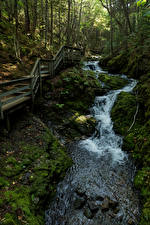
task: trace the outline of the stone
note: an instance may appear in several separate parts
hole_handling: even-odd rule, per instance
[[[109,200],[109,204],[110,208],[114,209],[118,206],[118,202],[114,200]]]
[[[102,211],[108,211],[109,209],[109,199],[106,197],[105,197],[101,206]]]
[[[135,224],[132,218],[131,217],[128,221],[128,224],[131,225],[135,225]]]
[[[95,203],[97,202],[91,201],[88,200],[88,204],[91,211],[93,212],[97,212],[99,208],[99,206]]]
[[[85,202],[85,199],[82,197],[77,197],[73,204],[75,209],[80,209],[84,206]]]
[[[88,219],[92,219],[93,217],[94,216],[89,208],[87,208],[84,210],[84,214]]]

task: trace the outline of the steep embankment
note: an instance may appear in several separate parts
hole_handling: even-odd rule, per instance
[[[118,97],[118,99],[112,111],[112,116],[114,123],[115,130],[120,134],[124,136],[124,150],[130,152],[132,156],[135,160],[138,169],[137,174],[135,178],[135,186],[140,190],[141,194],[141,201],[143,206],[141,220],[140,225],[148,225],[150,220],[150,169],[149,165],[150,159],[150,130],[149,126],[150,122],[149,118],[150,112],[150,81],[149,77],[150,71],[150,61],[149,54],[147,54],[148,50],[145,47],[145,53],[140,55],[138,51],[139,47],[131,53],[131,51],[122,53],[120,55],[113,57],[108,57],[101,60],[100,64],[108,67],[109,71],[114,72],[127,73],[131,77],[138,79],[138,83],[136,87],[132,93],[121,93]]]

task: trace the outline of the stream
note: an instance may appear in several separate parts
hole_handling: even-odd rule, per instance
[[[110,116],[111,110],[118,95],[121,91],[130,92],[135,87],[137,82],[131,78],[128,85],[121,89],[113,91],[109,91],[105,96],[97,96],[93,105],[90,110],[92,116],[96,119],[97,123],[94,134],[90,138],[73,143],[68,146],[68,150],[73,160],[74,164],[67,173],[63,181],[58,184],[57,189],[57,193],[49,208],[45,213],[46,225],[129,225],[137,225],[139,217],[139,202],[138,195],[133,186],[133,180],[136,168],[131,160],[126,153],[122,151],[122,136],[116,135],[113,129],[113,123]],[[104,72],[98,65],[97,61],[85,63],[84,70],[88,69],[94,70],[96,75]],[[128,79],[124,76],[125,79]]]

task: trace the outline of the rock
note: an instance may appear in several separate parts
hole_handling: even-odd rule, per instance
[[[73,204],[75,209],[80,209],[84,206],[85,202],[85,199],[82,197],[77,197],[75,201],[74,200],[74,204]]]
[[[110,204],[108,197],[105,197],[101,206],[102,211],[108,211],[109,209],[109,202]]]
[[[84,214],[88,219],[92,219],[93,217],[94,216],[89,208],[87,208],[84,210]]]
[[[77,191],[76,192],[79,196],[83,197],[85,193],[85,191],[83,189],[79,188],[75,190]]]
[[[135,224],[132,218],[131,217],[128,221],[128,224],[131,225],[135,225]]]
[[[91,201],[88,200],[88,204],[91,211],[94,212],[98,211],[99,207],[96,203],[97,202]]]
[[[113,209],[114,209],[118,206],[118,202],[113,200],[109,200],[109,207]]]

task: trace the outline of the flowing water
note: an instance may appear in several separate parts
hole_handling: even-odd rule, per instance
[[[49,210],[46,211],[46,225],[129,225],[137,225],[139,216],[139,203],[138,196],[133,187],[133,179],[135,171],[135,168],[132,162],[126,153],[122,151],[122,137],[115,134],[113,130],[113,123],[110,116],[111,110],[118,95],[121,91],[130,92],[135,87],[136,81],[130,78],[129,84],[122,89],[108,92],[105,96],[96,96],[94,104],[90,111],[97,122],[95,132],[90,138],[71,144],[68,149],[73,160],[74,164],[67,174],[63,181],[58,185],[56,197],[50,206]],[[97,77],[99,73],[105,72],[98,66],[98,62],[87,62],[84,69],[93,69]]]

